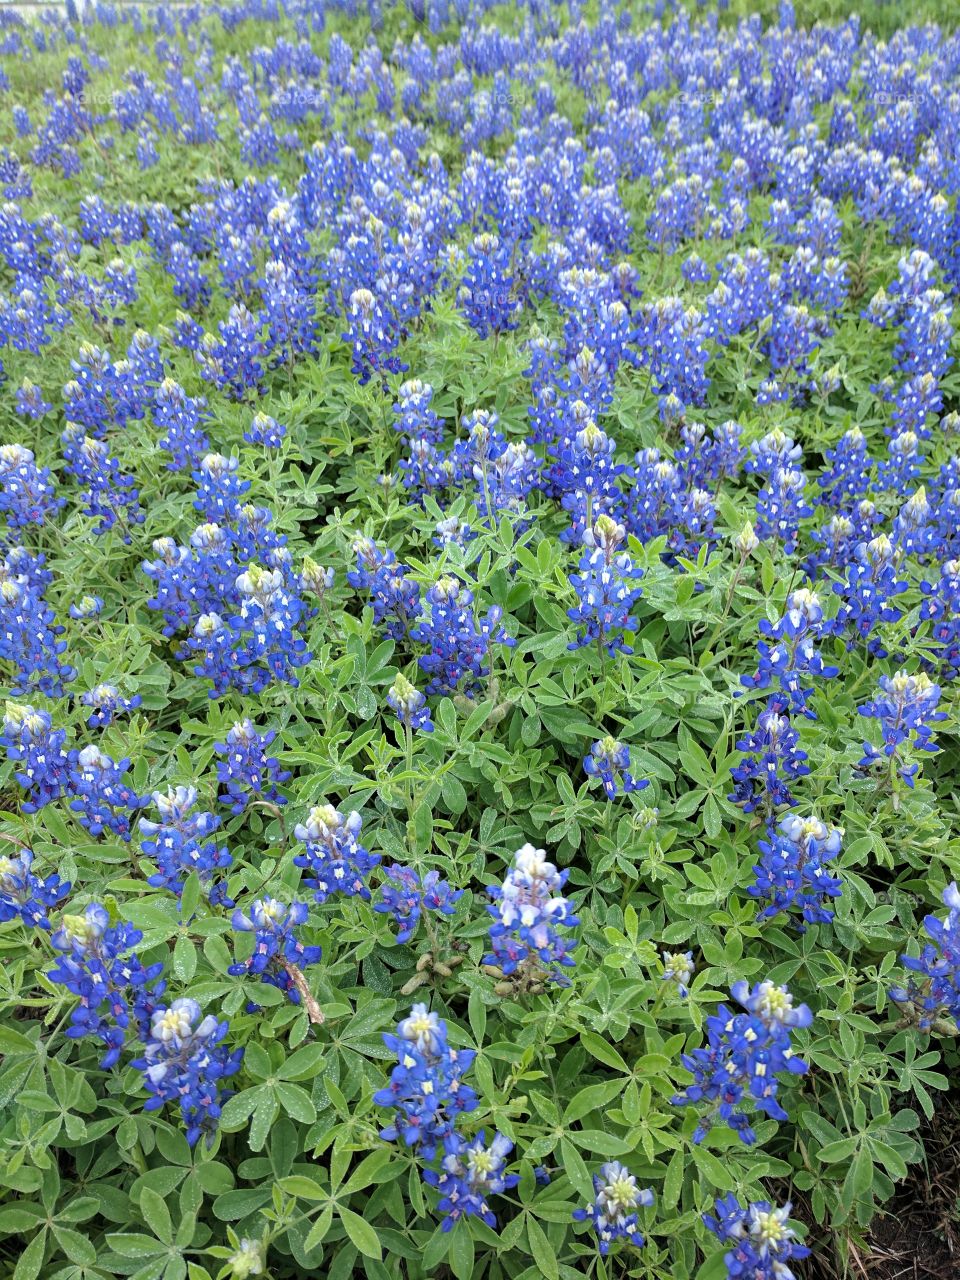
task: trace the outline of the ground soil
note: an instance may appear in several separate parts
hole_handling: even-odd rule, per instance
[[[850,1243],[846,1259],[830,1259],[826,1250],[815,1249],[809,1259],[797,1266],[797,1280],[960,1280],[960,1098],[940,1106],[934,1121],[925,1125],[917,1135],[925,1146],[926,1162],[911,1167],[910,1174],[860,1243]]]

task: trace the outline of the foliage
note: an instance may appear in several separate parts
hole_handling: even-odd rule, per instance
[[[958,37],[913,27],[885,46],[854,18],[803,30],[785,3],[765,27],[742,6],[701,17],[609,4],[243,2],[236,5],[75,10],[31,24],[0,14],[0,356],[0,672],[4,694],[0,884],[0,1266],[12,1279],[357,1276],[378,1280],[687,1277],[802,1274],[808,1246],[843,1257],[924,1152],[913,1134],[956,1069],[960,981],[955,678],[960,667],[960,463],[952,296],[960,282]],[[875,5],[883,31],[901,15]]]

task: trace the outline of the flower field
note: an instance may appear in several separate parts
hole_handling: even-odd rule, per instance
[[[0,10],[0,680],[0,1276],[18,1280],[295,1280],[570,1280],[795,1280],[861,1275],[877,1225],[924,1163],[960,1067],[960,756],[960,392],[952,300],[960,285],[960,35],[876,3],[862,19],[830,10],[575,0],[272,0],[80,9],[72,1],[40,16]]]

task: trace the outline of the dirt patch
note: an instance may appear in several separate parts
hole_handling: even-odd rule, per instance
[[[850,1243],[846,1264],[831,1258],[828,1248],[817,1249],[814,1232],[810,1241],[814,1251],[810,1258],[796,1268],[799,1280],[960,1280],[960,1101],[952,1100],[941,1105],[933,1122],[925,1124],[916,1135],[925,1147],[925,1162],[911,1167],[909,1175],[860,1243]]]

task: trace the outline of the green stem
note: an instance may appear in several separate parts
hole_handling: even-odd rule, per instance
[[[706,651],[712,651],[713,646],[729,614],[734,596],[739,583],[747,557],[743,555],[737,568],[728,593],[724,610],[720,619],[713,631],[707,644]]]
[[[405,739],[405,771],[407,775],[405,786],[407,799],[407,814],[406,835],[408,846],[413,854],[414,850],[413,829],[414,816],[416,808],[415,801],[415,790],[412,776],[413,742],[413,734],[409,719],[404,719]]]

